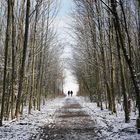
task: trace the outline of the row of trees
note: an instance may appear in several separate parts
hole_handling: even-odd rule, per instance
[[[103,109],[103,102],[106,102],[106,107],[113,113],[117,113],[116,108],[116,101],[123,102],[125,117],[125,122],[130,122],[130,113],[131,109],[130,98],[136,106],[138,110],[137,126],[140,130],[140,83],[139,85],[140,77],[140,1],[136,0],[74,0],[75,8],[73,12],[73,23],[72,28],[75,34],[72,36],[75,40],[73,57],[74,59],[72,64],[73,70],[77,79],[79,83],[79,94],[88,93],[91,101],[95,100],[97,103],[97,105]]]
[[[30,114],[32,108],[40,110],[40,106],[43,100],[48,96],[60,92],[60,88],[62,85],[63,77],[62,68],[63,70],[62,64],[60,60],[61,53],[63,52],[63,48],[58,39],[57,34],[53,27],[55,18],[57,14],[59,7],[59,0],[9,0],[5,1],[1,0],[0,3],[0,58],[1,56],[0,63],[0,105],[1,109],[0,116],[0,126],[2,126],[3,119],[10,119],[18,118],[20,114],[22,114],[24,105],[28,106],[28,113]]]

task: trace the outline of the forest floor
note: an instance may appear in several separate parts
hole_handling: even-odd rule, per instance
[[[73,96],[75,97],[70,97],[58,98],[51,100],[47,101],[45,105],[42,105],[41,111],[32,111],[32,115],[27,115],[27,109],[24,110],[24,114],[19,121],[15,120],[9,121],[5,121],[3,127],[0,127],[0,139],[3,140],[140,140],[140,135],[138,135],[135,124],[137,115],[137,112],[131,112],[131,123],[124,123],[124,113],[122,109],[122,105],[117,105],[117,115],[115,114],[112,115],[107,109],[101,110],[97,107],[95,103],[90,103],[88,98],[83,97],[79,97]]]

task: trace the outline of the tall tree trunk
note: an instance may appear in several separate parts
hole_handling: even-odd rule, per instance
[[[119,41],[117,31],[116,33],[116,39],[118,48],[117,46],[117,48],[119,60],[120,69],[121,79],[121,85],[122,89],[123,101],[124,99],[123,103],[125,115],[125,122],[128,123],[130,122],[130,109],[128,103],[128,97],[126,92],[126,88],[125,79],[123,67],[122,61],[121,50]]]
[[[35,63],[35,45],[36,39],[35,41],[36,37],[36,30],[37,26],[38,14],[38,10],[39,6],[37,1],[36,8],[37,6],[36,10],[35,21],[34,29],[34,33],[32,43],[33,44],[32,47],[32,72],[31,85],[31,89],[29,103],[29,107],[28,114],[31,114],[31,111],[33,99],[32,98],[34,97],[34,101],[35,103],[35,98],[34,96],[35,92],[35,85],[34,87],[35,83],[35,75],[34,77],[35,73],[34,75]],[[35,106],[34,107],[35,109]]]
[[[24,38],[23,51],[22,62],[19,73],[19,83],[18,92],[16,106],[16,110],[15,115],[17,119],[19,116],[20,109],[21,99],[22,92],[23,86],[24,74],[25,64],[26,54],[28,42],[28,38],[29,26],[29,21],[30,7],[30,0],[27,0],[26,11],[26,15],[25,30]]]
[[[12,9],[11,7],[12,3],[11,5],[11,0],[8,0],[7,3],[8,6],[7,11],[7,21],[6,34],[5,45],[5,49],[4,58],[5,56],[4,61],[4,69],[3,82],[3,86],[2,101],[1,109],[0,122],[0,126],[2,126],[3,117],[4,115],[4,111],[5,97],[6,91],[5,93],[6,87],[6,83],[7,69],[8,54],[9,43],[10,39],[10,35],[11,23],[11,9]]]
[[[42,24],[41,22],[42,26],[42,29],[41,33],[42,31],[41,36],[41,50],[39,55],[39,59],[38,70],[39,71],[37,79],[37,93],[38,91],[37,96],[37,109],[40,110],[41,97],[41,93],[42,79],[43,65],[43,52],[44,54],[43,49],[43,43],[44,39],[43,41],[44,33],[44,18],[42,15]]]
[[[12,86],[11,84],[11,93],[12,91],[11,96],[11,118],[14,119],[14,92],[15,78],[15,33],[16,33],[15,29],[15,25],[14,10],[14,2],[16,1],[12,0],[12,74],[11,78],[12,76],[11,82]]]
[[[112,112],[116,113],[115,100],[115,57],[113,51],[114,53],[114,45],[113,47],[114,39],[114,33],[112,20],[109,18],[111,17],[110,13],[108,13],[109,19],[108,18],[109,28],[109,34],[108,32],[109,36],[108,34],[109,42],[110,55],[110,59],[111,71],[111,75],[110,73],[111,79],[111,92],[112,96],[111,94],[112,98]]]

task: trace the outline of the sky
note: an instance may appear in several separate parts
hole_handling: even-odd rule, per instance
[[[67,16],[68,13],[69,15],[70,10],[71,12],[72,4],[73,4],[72,0],[61,0],[61,7],[60,5],[61,8],[59,14],[61,16]]]
[[[61,4],[59,13],[56,19],[56,23],[55,23],[57,27],[59,35],[62,40],[62,41],[64,44],[64,51],[63,58],[67,58],[65,59],[67,60],[63,59],[66,61],[64,61],[64,65],[66,65],[67,61],[71,56],[71,51],[70,44],[72,40],[71,41],[69,34],[68,36],[69,29],[68,31],[68,27],[71,22],[70,13],[72,9],[73,4],[72,0],[61,0]],[[78,91],[78,86],[77,82],[75,78],[72,74],[70,70],[67,67],[64,72],[65,77],[63,91],[64,89],[64,93],[67,94],[68,90],[72,90],[75,96]]]
[[[68,29],[67,29],[69,25],[67,25],[71,23],[70,11],[71,12],[73,4],[72,0],[60,0],[61,2],[59,12],[55,20],[55,25],[56,23],[55,28],[56,26],[59,33],[60,35],[61,33],[61,38],[65,38],[67,40],[68,38],[68,40],[70,39],[67,33],[68,31]]]

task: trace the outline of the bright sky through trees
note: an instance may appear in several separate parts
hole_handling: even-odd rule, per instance
[[[56,20],[56,26],[59,26],[58,31],[60,35],[60,38],[64,38],[62,39],[66,42],[64,42],[65,46],[64,44],[65,50],[64,48],[64,53],[63,57],[67,59],[71,58],[71,53],[70,42],[71,40],[68,34],[66,33],[69,32],[67,27],[69,26],[68,23],[69,25],[71,21],[70,19],[70,15],[69,17],[70,12],[72,9],[72,0],[61,0],[61,4],[60,9],[58,16],[58,18]],[[78,90],[78,86],[77,82],[75,78],[71,73],[70,70],[69,71],[67,67],[65,70],[65,75],[64,86],[63,90],[64,88],[64,93],[67,94],[68,90],[73,90],[73,91],[75,95]],[[67,65],[66,59],[64,62],[65,64],[63,65]]]

